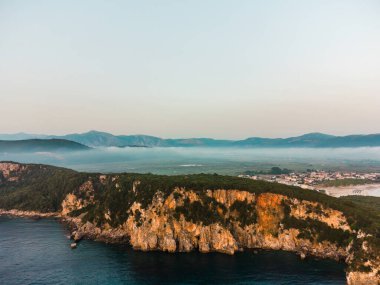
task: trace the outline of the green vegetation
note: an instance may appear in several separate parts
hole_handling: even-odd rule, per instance
[[[298,234],[298,238],[308,239],[319,242],[328,241],[336,244],[342,247],[346,247],[353,238],[353,237],[348,231],[344,231],[340,229],[335,229],[330,227],[325,223],[312,219],[308,218],[304,220],[298,219],[294,217],[290,216],[285,216],[282,222],[287,229],[292,228],[298,229],[301,232]]]
[[[380,197],[364,196],[343,196],[338,199],[355,204],[358,207],[363,207],[373,215],[378,217],[379,227],[380,229]]]
[[[66,195],[79,187],[87,177],[87,175],[66,169],[40,165],[34,165],[30,164],[27,171],[22,174],[18,181],[4,181],[0,183],[0,208],[7,209],[34,210],[44,212],[54,212],[60,210],[62,202]]]
[[[334,243],[342,247],[347,247],[352,240],[354,240],[354,235],[347,231],[340,229],[336,229],[332,228],[325,223],[319,221],[314,219],[308,218],[304,220],[298,219],[294,217],[289,215],[290,211],[291,211],[290,207],[287,203],[283,202],[284,210],[284,217],[282,221],[285,229],[295,228],[299,230],[298,238],[308,239],[314,241],[320,242],[327,241]],[[323,215],[324,213],[322,208],[318,205],[317,207],[308,206],[306,211],[308,214],[313,213],[317,215]]]
[[[213,198],[209,197],[205,195],[202,195],[202,201],[197,201],[191,202],[188,198],[184,199],[184,205],[176,207],[174,217],[178,220],[181,214],[185,217],[186,220],[195,223],[202,223],[207,226],[208,225],[215,223],[225,224],[224,216],[227,210],[223,204],[219,203]]]
[[[327,215],[323,210],[323,209],[319,203],[317,206],[313,207],[312,205],[308,205],[306,206],[307,210],[306,209],[306,214],[315,214],[317,216],[324,215],[322,216],[327,216]]]
[[[357,215],[363,215],[367,214],[369,219],[371,220],[371,225],[369,230],[367,227],[366,231],[372,235],[365,238],[361,240],[356,239],[353,244],[354,260],[350,265],[349,269],[354,271],[357,270],[362,272],[366,272],[370,271],[370,268],[362,264],[361,260],[373,260],[377,258],[380,251],[380,197],[360,196],[345,196],[338,199],[350,204],[357,209]],[[362,250],[362,244],[366,241],[370,247],[372,249],[366,252]],[[355,223],[355,221],[351,219],[351,223]]]
[[[230,210],[232,213],[232,215],[235,210],[237,213],[237,215],[232,217],[234,218],[240,222],[241,226],[244,226],[256,223],[257,221],[257,215],[254,203],[248,203],[247,200],[241,201],[236,200],[232,205],[231,204]]]
[[[248,175],[274,175],[289,174],[293,171],[292,170],[285,168],[276,167],[272,167],[270,170],[266,171],[246,170],[248,171],[243,172],[243,174]]]
[[[374,183],[377,182],[372,180],[366,179],[359,179],[348,178],[344,179],[341,179],[325,181],[318,186],[325,187],[333,187],[350,186],[361,185]]]

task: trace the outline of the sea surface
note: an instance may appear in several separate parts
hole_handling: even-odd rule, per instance
[[[269,251],[249,252],[238,253],[232,256],[217,253],[203,254],[197,252],[172,254],[160,252],[143,252],[135,251],[127,246],[116,246],[85,240],[80,242],[77,249],[70,249],[70,241],[67,237],[68,233],[63,225],[53,219],[43,219],[37,220],[0,216],[0,284],[12,285],[17,284],[128,284],[275,284],[345,284],[344,264],[328,260],[318,260],[311,258],[307,258],[303,261],[293,253]]]

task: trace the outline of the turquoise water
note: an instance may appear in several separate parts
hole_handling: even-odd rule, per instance
[[[76,250],[70,250],[70,240],[65,236],[68,234],[63,225],[52,219],[35,220],[0,216],[0,284],[131,284],[305,284],[345,284],[344,264],[331,261],[308,258],[302,262],[295,254],[284,252],[271,252],[263,251],[256,254],[252,252],[237,253],[233,256],[215,253],[209,254],[201,254],[196,252],[171,254],[159,252],[144,252],[134,251],[129,247],[114,246],[90,241],[82,241]]]

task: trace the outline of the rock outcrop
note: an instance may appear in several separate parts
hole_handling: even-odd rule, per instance
[[[57,212],[50,212],[46,213],[35,211],[25,211],[13,209],[12,210],[8,210],[0,209],[0,217],[1,215],[8,216],[22,217],[33,218],[40,218],[61,217],[61,214]]]
[[[82,219],[66,217],[70,222],[74,221],[75,229],[73,236],[75,240],[87,238],[113,243],[128,242],[136,249],[145,251],[156,250],[171,252],[187,252],[198,249],[201,253],[214,252],[233,254],[239,250],[260,248],[265,249],[293,251],[299,254],[304,259],[307,255],[338,260],[345,260],[349,261],[350,253],[348,245],[340,245],[328,240],[319,241],[315,239],[303,238],[300,229],[287,227],[282,223],[286,214],[285,204],[290,207],[290,216],[299,219],[314,219],[334,229],[353,233],[343,213],[318,204],[299,200],[282,195],[270,193],[265,193],[258,195],[244,191],[232,190],[206,190],[206,195],[225,209],[221,222],[209,224],[203,222],[190,219],[182,213],[178,215],[176,209],[182,207],[187,203],[202,203],[203,198],[194,191],[177,188],[169,196],[164,197],[163,193],[157,192],[152,202],[144,209],[140,203],[136,202],[130,207],[128,219],[122,224],[116,227],[110,226],[109,222],[97,227],[93,222],[83,222]],[[373,264],[374,271],[370,273],[352,272],[347,273],[347,283],[352,284],[377,284],[378,280],[379,264]],[[242,225],[242,222],[234,218],[236,214],[233,206],[236,201],[253,206],[257,214],[255,223]],[[67,203],[63,203],[63,213],[68,213]]]
[[[133,248],[144,251],[159,250],[169,252],[186,252],[197,250],[204,253],[215,252],[230,254],[247,249],[260,249],[295,251],[302,259],[309,255],[337,260],[344,260],[348,264],[347,275],[348,284],[378,285],[380,278],[380,256],[378,212],[354,203],[342,204],[341,200],[303,189],[259,181],[250,181],[232,177],[214,175],[164,176],[133,174],[102,174],[80,173],[70,170],[43,165],[28,165],[9,162],[0,163],[0,209],[0,215],[13,215],[29,217],[51,217],[59,215],[70,226],[72,238],[77,242],[85,238],[110,243],[129,243]],[[19,210],[11,210],[13,205]]]
[[[378,272],[374,271],[370,271],[372,272],[348,272],[347,275],[347,284],[350,285],[376,285],[380,284]]]

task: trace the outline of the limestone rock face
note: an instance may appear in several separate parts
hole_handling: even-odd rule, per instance
[[[246,191],[236,190],[228,190],[221,189],[217,190],[213,190],[215,191],[208,190],[207,193],[208,196],[214,198],[218,202],[225,205],[225,206],[229,207],[236,201],[246,201],[249,203],[253,203],[255,200],[255,194]]]
[[[171,194],[166,196],[158,190],[149,205],[144,207],[138,202],[134,202],[127,211],[128,217],[124,223],[113,228],[109,209],[105,215],[103,224],[99,227],[90,222],[83,222],[80,217],[69,217],[68,214],[74,209],[79,209],[92,202],[91,184],[84,184],[79,192],[87,198],[81,200],[77,195],[69,194],[63,203],[62,216],[72,224],[72,235],[74,240],[86,238],[113,243],[122,243],[129,242],[133,248],[144,251],[157,250],[169,252],[188,252],[194,250],[198,250],[203,253],[214,252],[233,254],[238,250],[259,248],[266,249],[292,251],[298,253],[302,259],[308,255],[350,262],[349,248],[344,248],[326,240],[319,242],[315,240],[302,238],[299,229],[291,228],[284,228],[281,223],[284,217],[284,201],[291,207],[290,215],[298,219],[313,219],[326,224],[332,228],[351,231],[349,226],[343,214],[335,210],[321,207],[318,203],[291,199],[283,195],[268,193],[256,195],[247,191],[231,190],[209,190],[205,192],[207,197],[219,205],[215,209],[220,210],[222,204],[225,210],[218,211],[218,215],[223,215],[219,221],[209,224],[202,220],[194,220],[175,209],[191,203],[204,203],[200,194],[188,189],[175,188]],[[230,209],[236,201],[247,203],[258,214],[255,222],[246,225],[236,218],[236,213]],[[350,272],[347,276],[347,283],[352,284],[378,284],[379,279],[378,270],[374,269],[373,273]],[[138,181],[132,185],[132,192],[140,191],[137,187]],[[374,264],[370,268],[378,268]]]
[[[65,198],[61,205],[62,206],[62,210],[61,214],[65,216],[66,215],[75,210],[79,209],[83,207],[83,203],[77,198],[77,196],[71,193],[69,193]]]
[[[380,283],[379,276],[374,272],[368,272],[370,273],[362,272],[349,272],[347,275],[347,284],[350,285],[379,285]]]
[[[94,191],[93,186],[91,181],[87,181],[80,186],[76,194],[72,193],[67,194],[65,198],[62,202],[61,204],[62,208],[62,210],[61,214],[64,216],[68,215],[71,211],[79,210],[87,206],[91,203],[93,203],[94,195]]]
[[[27,166],[21,164],[9,162],[1,162],[0,165],[0,181],[1,183],[3,179],[6,181],[14,182],[19,180],[20,173],[24,172],[27,168]]]
[[[331,227],[337,229],[352,231],[345,217],[342,212],[335,210],[327,208],[328,209],[323,209],[323,207],[316,202],[303,201],[300,203],[295,199],[293,199],[293,205],[291,208],[291,214],[295,217],[301,219],[311,218],[325,223]]]
[[[258,217],[258,230],[264,233],[277,234],[279,227],[280,222],[284,216],[283,210],[281,206],[281,202],[287,198],[281,195],[269,193],[265,193],[258,196],[256,208]]]
[[[234,254],[235,251],[239,249],[236,241],[232,235],[231,232],[217,224],[214,224],[206,227],[202,227],[200,234],[199,243],[199,251],[205,253],[213,251],[230,254]]]

